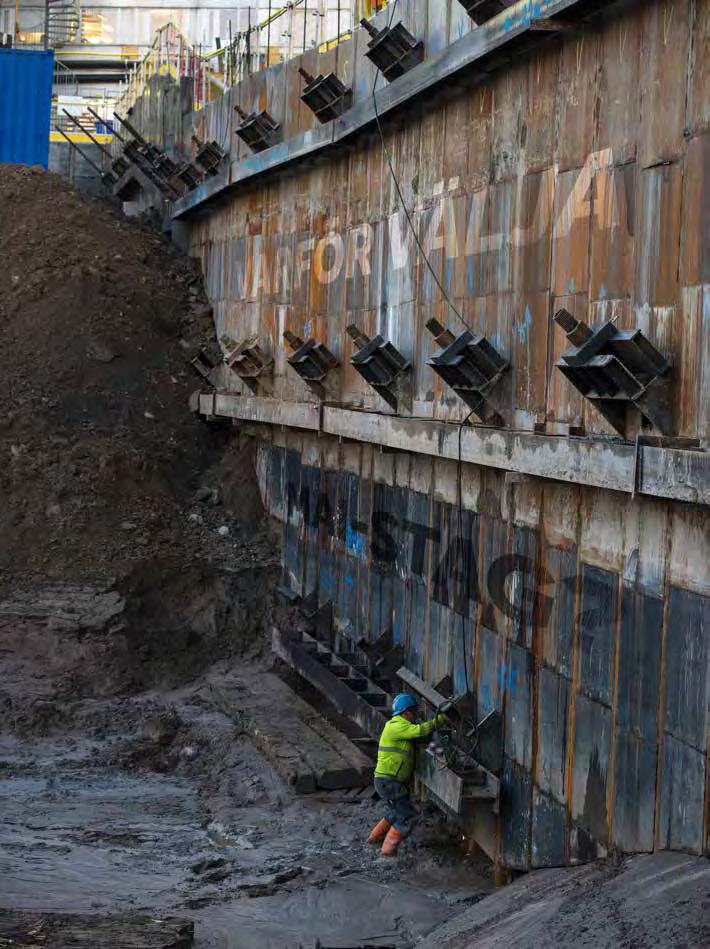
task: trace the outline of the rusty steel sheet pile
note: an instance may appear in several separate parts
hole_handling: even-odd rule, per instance
[[[276,358],[274,397],[300,402],[311,398],[288,372],[282,332],[318,337],[341,361],[339,401],[380,412],[387,408],[349,365],[353,349],[344,327],[355,321],[370,337],[381,333],[412,361],[415,387],[412,415],[459,421],[468,410],[426,364],[437,351],[424,327],[431,317],[484,336],[512,365],[495,396],[507,426],[518,430],[609,435],[615,431],[555,368],[567,342],[551,318],[562,307],[592,324],[614,320],[620,330],[640,329],[673,362],[673,435],[707,439],[707,408],[700,402],[698,380],[708,373],[706,353],[696,343],[703,319],[701,217],[708,212],[703,182],[707,143],[701,106],[691,100],[672,112],[686,117],[673,128],[656,120],[656,109],[644,108],[662,86],[664,103],[694,79],[696,51],[684,3],[674,3],[672,16],[656,4],[544,45],[478,85],[398,126],[385,125],[385,139],[403,198],[436,278],[421,259],[376,134],[320,164],[251,185],[191,225],[192,247],[205,263],[221,331],[236,339],[259,331]],[[302,86],[296,61],[249,78],[252,88],[234,89],[225,97],[268,112],[280,123],[284,140],[319,123],[299,99]],[[320,75],[332,69],[349,85],[360,69],[375,74],[357,50],[358,37],[314,59]],[[677,69],[658,77],[659,64],[640,53],[661,43],[678,58]],[[203,137],[220,139],[221,104],[194,119],[204,125]],[[249,158],[232,134],[232,161]],[[442,294],[439,282],[454,304],[455,314]]]
[[[591,859],[611,851],[667,848],[710,853],[707,695],[710,691],[710,518],[708,514],[710,419],[709,107],[707,49],[710,7],[702,0],[625,4],[541,4],[561,17],[548,26],[516,20],[530,5],[519,3],[475,29],[458,0],[400,1],[396,16],[424,47],[424,63],[377,89],[385,108],[401,83],[412,83],[411,107],[387,106],[380,135],[371,113],[375,69],[364,55],[371,36],[364,30],[322,54],[313,53],[258,73],[176,127],[176,135],[230,143],[231,162],[219,181],[176,211],[202,264],[219,334],[239,344],[255,338],[274,365],[255,396],[231,373],[209,403],[214,412],[259,425],[258,473],[266,508],[283,523],[283,574],[293,589],[332,604],[340,623],[367,640],[391,629],[410,669],[430,684],[451,673],[458,691],[475,693],[479,720],[495,708],[503,716],[499,814],[474,813],[471,832],[505,866],[520,869]],[[352,95],[352,108],[323,125],[303,101],[300,67],[313,77],[333,74]],[[248,113],[265,111],[280,123],[280,142],[255,157],[233,134],[235,105]],[[286,337],[329,353],[327,394],[295,370]],[[401,379],[373,382],[357,357],[364,337],[399,354]],[[570,347],[569,331],[606,325],[591,346]],[[455,68],[457,50],[470,50],[477,34],[486,56]],[[334,148],[340,125],[365,115],[362,128]],[[605,16],[574,20],[575,9],[606,8]],[[660,489],[651,490],[650,458],[658,460]],[[446,67],[445,79],[425,89],[425,77]],[[150,102],[134,110],[148,124]],[[506,28],[516,40],[506,57]]]

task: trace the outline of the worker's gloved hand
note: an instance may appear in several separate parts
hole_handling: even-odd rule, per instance
[[[437,713],[434,720],[436,727],[440,727],[446,724],[446,718],[442,713]]]

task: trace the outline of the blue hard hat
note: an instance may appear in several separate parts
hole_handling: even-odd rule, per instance
[[[416,698],[409,694],[405,693],[402,693],[397,695],[394,699],[392,707],[392,715],[398,715],[409,709],[417,707],[418,703]]]

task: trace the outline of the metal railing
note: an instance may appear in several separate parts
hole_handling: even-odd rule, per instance
[[[63,90],[67,94],[74,95],[78,95],[80,80],[76,72],[68,67],[62,61],[55,58],[54,63],[53,86],[54,88]]]
[[[335,30],[332,36],[327,32],[327,6],[324,0],[295,0],[272,10],[270,5],[266,18],[234,36],[228,44],[205,57],[212,71],[220,76],[222,85],[227,88],[240,81],[248,75],[303,54],[310,49],[319,48],[349,36],[353,26],[354,15],[352,3],[350,10],[342,10],[342,4],[338,3],[333,17]]]
[[[142,61],[134,65],[120,95],[117,112],[124,114],[143,93],[148,82],[154,75],[170,75],[174,80],[191,79],[193,86],[193,108],[198,109],[244,78],[268,67],[303,54],[309,50],[331,48],[351,35],[353,27],[361,16],[371,16],[388,5],[391,0],[354,0],[346,6],[347,0],[339,0],[334,11],[325,0],[275,0],[264,19],[231,36],[226,45],[207,53],[200,47],[190,43],[175,24],[169,23],[157,30],[154,42]]]
[[[81,42],[81,0],[44,0],[44,9],[38,6],[36,11],[39,19],[20,30],[18,26],[13,37],[13,45],[18,48],[27,49],[46,49]]]
[[[53,99],[51,109],[51,128],[73,133],[79,131],[78,126],[94,134],[112,135],[113,131],[113,113],[116,103],[115,99],[105,95],[64,98],[60,95]]]
[[[206,60],[173,23],[169,22],[157,30],[153,43],[141,61],[133,66],[118,98],[116,111],[124,115],[143,93],[150,79],[158,75],[170,76],[177,81],[187,78],[192,81],[193,95],[193,107],[197,109],[202,108],[205,103],[207,82],[207,65]]]

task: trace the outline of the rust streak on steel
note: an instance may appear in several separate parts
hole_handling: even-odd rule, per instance
[[[573,808],[574,749],[575,745],[576,721],[576,699],[579,687],[580,661],[580,615],[581,573],[578,573],[575,584],[574,601],[574,613],[575,619],[573,631],[572,670],[572,678],[569,695],[568,724],[568,737],[566,759],[565,788],[565,796],[568,814],[572,814]],[[581,523],[578,522],[577,531],[581,531]],[[569,859],[569,840],[566,844]]]
[[[653,835],[654,847],[659,847],[661,843],[661,821],[663,766],[665,743],[665,724],[667,693],[667,668],[669,625],[670,581],[668,569],[665,573],[664,586],[663,621],[662,628],[659,685],[658,718],[657,740],[656,745],[657,751],[656,774],[656,795],[654,805],[654,831]],[[670,562],[672,540],[670,530],[667,528],[664,556],[666,565]]]
[[[615,787],[617,752],[617,744],[616,739],[617,735],[620,667],[621,629],[622,592],[620,589],[618,599],[617,613],[614,618],[615,632],[613,644],[614,648],[610,653],[610,658],[613,665],[612,669],[613,677],[612,716],[611,741],[611,751],[607,792],[608,838],[608,844],[612,845],[613,837],[615,803]]]

